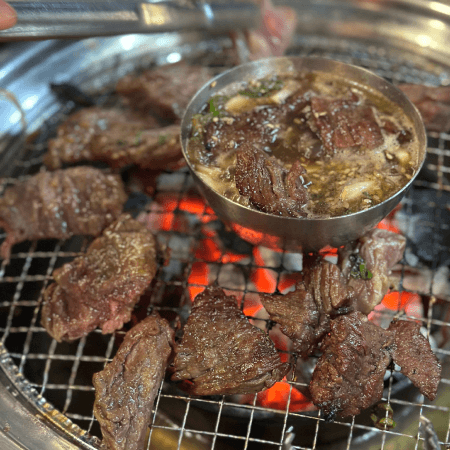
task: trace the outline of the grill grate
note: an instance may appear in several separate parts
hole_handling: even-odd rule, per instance
[[[367,414],[328,425],[317,411],[291,411],[307,386],[300,376],[287,381],[285,408],[281,410],[261,405],[261,397],[256,395],[248,398],[226,397],[189,398],[168,381],[163,382],[154,407],[154,424],[149,433],[147,448],[159,448],[163,439],[169,448],[254,449],[351,449],[366,441],[383,450],[394,440],[407,448],[421,449],[424,439],[419,430],[418,416],[425,415],[433,421],[438,417],[446,422],[437,429],[440,444],[450,445],[449,372],[446,364],[436,402],[429,403],[394,370],[387,379],[384,400],[391,404],[398,427],[391,430],[380,430],[372,426]],[[295,282],[302,263],[299,255],[253,247],[226,230],[196,191],[188,171],[184,168],[175,172],[162,172],[154,185],[143,186],[152,191],[152,196],[134,195],[127,205],[157,233],[158,241],[172,250],[169,265],[160,267],[153,283],[135,310],[134,324],[154,309],[174,324],[186,321],[191,298],[207,284],[216,282],[241,300],[241,306],[254,324],[274,334],[273,325],[258,309],[257,292],[286,292]],[[24,376],[23,385],[35,389],[41,406],[63,424],[67,433],[81,437],[80,445],[89,449],[99,448],[99,427],[92,413],[94,394],[91,379],[113,356],[126,331],[104,336],[97,330],[75,343],[58,343],[50,338],[40,324],[40,306],[43,291],[52,281],[51,275],[54,269],[84,252],[90,239],[76,237],[65,241],[54,240],[22,243],[15,246],[9,265],[2,261],[0,268],[0,307],[1,363],[12,372],[16,370]],[[410,303],[405,317],[421,320],[432,341],[440,346],[434,350],[442,361],[449,360],[450,315],[448,282],[450,205],[450,134],[430,134],[428,155],[423,176],[419,177],[405,199],[398,221],[408,238],[406,255],[402,265],[402,291],[420,295],[422,302]],[[329,42],[323,38],[298,38],[293,53],[328,57],[363,66],[393,81],[440,84],[448,77],[447,73],[379,48]],[[6,186],[40,170],[45,143],[38,139],[10,169],[11,177],[0,179],[0,195]],[[419,259],[428,277],[419,287],[408,283],[421,275],[408,275],[408,267]],[[48,136],[70,109],[65,106],[43,126],[42,135]],[[397,311],[395,307],[375,312],[376,321],[390,320]],[[131,185],[142,184],[142,179],[136,171],[126,174]],[[402,303],[402,296],[394,294],[391,300],[398,308]],[[297,372],[301,374],[301,363],[297,362]],[[425,241],[415,239],[421,232]],[[285,354],[293,362],[293,355]]]

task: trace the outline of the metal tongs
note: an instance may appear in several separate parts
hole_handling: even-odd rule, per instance
[[[17,24],[11,29],[0,31],[0,41],[35,39],[87,37],[142,33],[178,32],[195,30],[221,33],[259,27],[261,18],[258,6],[250,0],[147,0],[143,1],[129,0],[41,0],[37,1],[23,0],[11,0],[10,5],[16,10],[18,18]]]

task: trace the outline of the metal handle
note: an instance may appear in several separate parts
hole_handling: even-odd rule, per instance
[[[252,0],[237,1],[213,0],[208,2],[191,0],[167,1],[150,0],[145,2],[132,0],[45,1],[13,0],[8,3],[17,10],[18,24],[11,29],[0,31],[0,41],[27,39],[40,39],[70,37],[83,37],[116,35],[134,33],[154,33],[180,31],[203,30],[221,33],[233,30],[239,30],[258,27],[261,21],[259,7]]]

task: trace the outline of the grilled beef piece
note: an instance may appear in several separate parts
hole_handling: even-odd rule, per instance
[[[27,240],[51,238],[66,239],[74,235],[98,235],[121,214],[126,197],[121,179],[117,175],[106,174],[99,170],[89,167],[77,167],[71,169],[40,173],[23,182],[17,184],[6,189],[4,195],[0,200],[0,227],[4,228],[8,234],[1,247],[0,254],[5,259],[9,259],[11,247],[16,243]]]
[[[316,350],[318,344],[329,330],[330,322],[330,315],[326,313],[318,307],[312,294],[305,289],[304,285],[300,283],[296,287],[295,291],[289,293],[283,296],[263,294],[260,297],[262,304],[269,314],[271,319],[279,324],[282,332],[292,340],[293,344],[293,350],[303,357],[310,355]]]
[[[299,161],[295,162],[289,171],[285,169],[282,163],[274,157],[268,157],[264,152],[249,144],[242,144],[237,153],[236,171],[235,175],[236,185],[241,195],[248,197],[253,205],[257,208],[268,213],[286,216],[301,217],[307,214],[302,210],[308,200],[308,193],[304,176],[306,172]]]
[[[137,165],[139,168],[156,170],[160,169],[177,168],[181,166],[184,160],[182,154],[180,140],[180,126],[174,125],[147,130],[142,127],[137,131],[129,124],[123,123],[107,132],[103,132],[95,134],[91,141],[91,161],[103,161],[113,168],[121,168],[131,164]]]
[[[421,393],[431,400],[435,398],[441,374],[441,365],[431,349],[429,341],[420,333],[420,325],[415,322],[401,320],[391,324],[388,330],[394,333],[395,338],[391,353],[395,363],[401,367],[401,372],[410,379],[415,386],[419,389]]]
[[[323,353],[316,365],[310,385],[310,391],[314,404],[322,409],[325,414],[331,418],[336,414],[342,416],[355,415],[380,400],[382,396],[384,374],[391,361],[401,366],[401,372],[410,379],[420,392],[431,400],[435,398],[440,379],[441,367],[426,338],[420,334],[420,327],[416,322],[398,321],[393,323],[385,330],[368,321],[367,317],[358,311],[340,316],[331,321],[331,334],[324,339],[322,346]]]
[[[314,404],[322,409],[325,415],[331,419],[337,414],[343,416],[356,415],[382,398],[383,390],[383,379],[387,368],[391,360],[389,350],[394,341],[392,333],[387,332],[369,321],[365,315],[357,311],[346,315],[340,316],[331,321],[331,333],[324,340],[322,344],[323,353],[318,361],[310,383],[310,391]]]
[[[352,243],[339,250],[339,258],[338,265],[341,269],[344,277],[348,278],[348,287],[354,289],[355,309],[368,314],[380,303],[390,287],[397,287],[398,279],[392,276],[391,268],[402,259],[406,244],[406,240],[402,235],[379,229],[372,229],[360,238],[356,243]]]
[[[152,407],[170,359],[173,342],[173,333],[166,320],[153,313],[129,331],[126,335],[112,362],[107,365],[103,371],[94,374],[93,381],[95,391],[94,414],[100,424],[103,438],[103,442],[108,450],[140,450],[144,447],[147,429],[152,421]]]
[[[328,314],[332,314],[341,307],[346,307],[350,306],[350,301],[353,297],[354,293],[352,288],[348,286],[348,279],[342,273],[338,266],[323,259],[318,259],[311,265],[307,264],[306,258],[304,258],[303,281],[307,291],[311,292],[317,306],[321,312]]]
[[[134,164],[142,168],[155,170],[181,166],[183,160],[180,141],[180,127],[176,125],[160,127],[155,119],[150,116],[145,119],[130,111],[115,109],[105,109],[94,107],[83,109],[73,114],[59,127],[57,138],[50,140],[48,145],[49,149],[44,159],[45,164],[52,169],[59,168],[64,163],[73,163],[83,161],[102,161],[114,168],[121,168],[130,164]]]
[[[163,118],[173,120],[181,119],[187,104],[200,87],[202,86],[211,78],[212,74],[209,68],[201,66],[190,66],[183,62],[179,63],[173,64],[146,71],[140,75],[128,75],[118,81],[116,88],[117,93],[129,100],[129,103],[132,108],[145,112],[152,112],[157,114]]]
[[[410,84],[401,84],[397,86],[405,93],[418,109],[424,122],[425,126],[428,131],[444,132],[450,129],[450,86],[440,87],[434,87]]]
[[[349,148],[358,148],[363,147],[368,149],[372,149],[381,145],[384,140],[381,130],[376,120],[373,110],[370,106],[359,104],[359,100],[354,94],[352,98],[343,100],[335,100],[324,97],[312,97],[311,102],[312,119],[311,124],[313,128],[318,130],[318,134],[329,154],[333,154],[342,149]]]
[[[205,126],[204,141],[205,148],[209,150],[216,156],[227,152],[243,143],[250,143],[259,150],[263,150],[275,145],[280,144],[285,135],[287,129],[292,123],[294,119],[300,120],[305,115],[301,112],[309,103],[303,96],[299,94],[290,99],[289,105],[268,105],[262,108],[255,108],[250,111],[231,117],[218,117],[211,121]],[[304,147],[299,150],[299,154],[304,154]],[[299,126],[296,121],[295,127]]]
[[[99,134],[108,136],[113,132],[117,140],[122,140],[130,136],[134,137],[139,133],[146,129],[158,127],[157,121],[149,115],[146,119],[129,110],[100,108],[101,107],[92,107],[79,110],[68,117],[58,128],[57,137],[48,141],[48,151],[44,158],[45,165],[51,169],[58,169],[65,163],[72,163],[98,160],[113,163],[115,158],[102,159],[99,151],[94,155],[95,150],[91,144],[94,137]]]
[[[209,287],[196,297],[180,343],[175,349],[176,354],[174,362],[175,370],[172,376],[173,381],[190,380],[181,385],[192,395],[236,394],[248,394],[258,392],[268,388],[283,378],[289,370],[289,364],[281,362],[280,357],[268,335],[252,325],[238,307],[235,297],[228,296],[219,288]]]
[[[106,229],[103,235],[93,241],[85,254],[57,269],[52,273],[56,283],[50,285],[45,291],[41,323],[51,336],[58,341],[69,341],[83,337],[97,327],[101,327],[103,333],[111,333],[130,320],[132,309],[152,280],[156,272],[157,266],[156,260],[157,254],[155,238],[145,226],[127,215],[123,215]]]
[[[251,143],[258,149],[262,150],[277,139],[277,133],[278,129],[273,127],[272,123],[276,123],[280,120],[281,110],[279,107],[270,107],[262,109],[255,110],[233,117],[223,117],[208,123],[205,128],[204,139],[205,148],[210,150],[215,156],[226,153],[244,143]]]
[[[368,314],[381,302],[390,285],[395,284],[390,269],[402,258],[405,245],[405,237],[383,230],[376,229],[370,231],[354,243],[348,245],[340,250],[340,265],[333,264],[316,255],[304,255],[303,264],[303,279],[294,292],[282,296],[272,295],[262,295],[261,300],[272,320],[280,324],[282,332],[293,341],[294,350],[304,357],[312,354],[319,346],[324,335],[329,332],[330,320],[334,317],[355,310]],[[371,278],[367,279],[368,271],[360,268],[361,263],[370,271]]]

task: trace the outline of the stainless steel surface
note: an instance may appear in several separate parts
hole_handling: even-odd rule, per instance
[[[0,345],[0,359],[1,363],[0,378],[0,449],[5,450],[21,450],[25,449],[36,450],[57,450],[73,448],[92,448],[90,444],[99,443],[96,438],[88,436],[86,432],[78,427],[53,408],[30,384],[26,379],[17,372],[17,368],[1,344]],[[70,432],[71,438],[67,439]]]
[[[440,450],[441,448],[440,443],[439,445],[439,440],[433,427],[432,422],[427,418],[421,415],[420,422],[425,439],[424,446],[424,450]]]
[[[220,75],[200,89],[190,102],[183,118],[181,134],[184,155],[195,180],[211,207],[221,219],[243,239],[255,245],[263,245],[275,249],[293,251],[317,251],[327,246],[338,247],[358,238],[381,221],[401,200],[415,179],[424,162],[426,154],[426,133],[420,116],[416,108],[402,92],[382,78],[362,68],[336,61],[320,58],[280,57],[265,59],[241,65]],[[229,88],[236,89],[239,84],[274,74],[284,73],[301,70],[314,71],[339,75],[350,81],[368,86],[399,106],[411,121],[418,138],[419,152],[419,161],[417,170],[409,182],[393,196],[381,203],[366,210],[344,216],[321,219],[295,218],[265,213],[230,200],[213,189],[198,175],[188,156],[187,148],[192,125],[192,117],[200,112],[212,96]]]
[[[8,3],[16,9],[18,20],[16,26],[10,29],[0,31],[0,41],[6,41],[24,39],[39,39],[104,36],[134,33],[153,33],[200,30],[217,33],[258,27],[260,20],[259,8],[254,2],[242,0],[229,1],[219,0],[151,0],[145,1],[127,0],[121,1],[117,0],[47,1],[13,0]]]
[[[284,4],[294,7],[298,13],[298,29],[302,36],[326,36],[331,39],[335,37],[346,38],[353,42],[363,42],[368,46],[375,44],[385,45],[387,41],[390,48],[401,48],[411,52],[414,59],[419,55],[424,56],[430,61],[437,61],[443,64],[448,64],[450,53],[448,43],[450,39],[450,4],[446,1],[412,0],[384,0],[380,1],[366,0],[283,0]]]
[[[14,249],[10,264],[0,263],[0,337],[3,344],[0,361],[0,449],[40,450],[32,437],[46,436],[46,449],[98,449],[91,435],[99,435],[92,413],[93,390],[89,377],[110,359],[123,331],[104,337],[97,331],[75,344],[56,344],[38,323],[43,289],[50,283],[53,269],[82,252],[89,241],[80,240],[22,243]],[[398,426],[392,430],[379,430],[359,417],[349,421],[338,420],[335,425],[340,441],[324,442],[331,436],[329,426],[318,413],[270,409],[250,403],[242,405],[227,397],[194,399],[172,389],[172,384],[165,381],[155,404],[155,414],[169,410],[179,416],[170,424],[158,422],[153,426],[147,449],[161,448],[165,441],[171,448],[182,449],[185,437],[198,438],[216,450],[224,448],[279,449],[295,434],[292,448],[314,450],[423,448],[424,436],[419,428],[419,415],[438,417],[433,422],[442,448],[450,444],[449,370],[445,370],[436,401],[428,402],[413,389],[407,392],[395,390],[400,378],[397,371],[390,375],[384,397],[393,407]],[[183,169],[177,172],[164,172],[158,179],[152,201],[142,209],[161,242],[173,250],[169,266],[160,267],[155,281],[141,310],[145,313],[149,304],[175,322],[186,318],[191,295],[201,286],[214,282],[243,298],[244,306],[250,305],[261,288],[257,280],[266,280],[265,291],[282,290],[301,267],[301,256],[297,254],[272,252],[265,248],[248,246],[225,229],[195,191],[189,171]],[[231,41],[225,37],[211,38],[201,33],[166,34],[156,36],[135,35],[82,41],[18,43],[0,48],[0,87],[13,94],[26,116],[28,133],[50,129],[69,112],[71,104],[60,104],[49,88],[50,83],[70,82],[89,92],[98,92],[132,70],[187,58],[215,65],[223,48],[231,49]],[[412,21],[409,12],[398,27],[382,28],[380,22],[370,20],[369,2],[361,4],[359,27],[342,2],[313,2],[327,7],[319,14],[314,3],[305,0],[296,4],[303,12],[297,36],[289,52],[301,56],[316,55],[363,66],[394,82],[410,82],[444,85],[450,83],[450,59],[440,57],[448,52],[447,44],[431,49],[416,47],[413,32],[398,40],[391,37],[408,25],[411,31],[418,22],[420,31],[432,42],[443,43],[447,34],[447,25],[438,33],[421,18]],[[450,192],[450,134],[429,133],[428,156],[424,167],[431,177],[417,179],[402,202],[406,230],[429,230],[430,279],[420,279],[413,291],[429,303],[427,312],[420,312],[419,319],[437,341],[450,331],[449,311],[450,295],[438,290],[437,277],[441,272],[440,262],[450,253],[449,242],[437,237],[449,232],[449,225],[444,219],[448,207],[445,198]],[[40,170],[45,143],[23,145],[20,110],[3,95],[0,111],[0,196],[6,185]],[[434,194],[426,201],[433,214],[424,218],[415,215],[414,194],[424,191]],[[377,2],[374,17],[385,16],[388,24],[396,23],[383,3]],[[448,369],[449,346],[437,348],[436,353]],[[243,420],[225,428],[229,409]],[[407,250],[412,259],[415,254],[413,242],[408,238]],[[291,388],[304,388],[306,383],[289,380]],[[6,420],[11,417],[26,425],[17,428]],[[276,423],[280,424],[272,435],[263,435]],[[253,322],[270,328],[268,321],[257,319]],[[357,1],[345,5],[357,11]],[[7,409],[14,406],[21,418]],[[86,444],[80,442],[80,434],[85,433]]]

